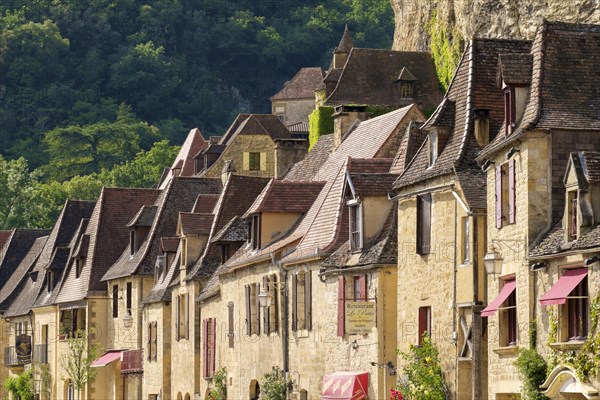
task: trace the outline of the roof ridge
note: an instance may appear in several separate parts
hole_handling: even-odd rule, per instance
[[[465,124],[462,136],[460,148],[455,160],[454,164],[459,163],[463,158],[466,151],[469,131],[471,123],[471,114],[473,106],[474,75],[475,73],[475,39],[472,39],[472,43],[470,51],[470,55],[468,71],[467,92],[465,98],[466,102],[465,111]],[[456,134],[456,129],[453,133]]]

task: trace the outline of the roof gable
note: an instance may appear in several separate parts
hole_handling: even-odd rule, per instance
[[[278,100],[311,99],[314,99],[315,95],[314,92],[321,86],[324,75],[322,69],[319,67],[306,67],[300,69],[292,79],[284,84],[284,87],[276,94],[270,98],[271,101]]]

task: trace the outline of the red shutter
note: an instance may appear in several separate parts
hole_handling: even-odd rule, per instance
[[[418,318],[418,344],[421,345],[422,343],[422,339],[423,335],[427,330],[427,311],[428,307],[420,307],[418,311],[419,311]]]
[[[250,289],[250,285],[246,285],[245,287],[246,297],[246,321],[247,335],[250,336],[252,335],[252,329],[251,308],[251,302]]]
[[[212,318],[210,319],[211,329],[211,340],[210,344],[211,348],[211,354],[209,367],[210,369],[210,376],[213,376],[215,372],[216,349],[216,318]]]
[[[305,272],[304,276],[305,282],[305,327],[308,331],[312,329],[312,289],[311,274],[311,270]]]
[[[515,173],[516,163],[514,159],[510,159],[508,163],[508,172],[509,192],[509,196],[508,200],[509,204],[509,223],[511,224],[515,223],[516,211],[516,175]]]
[[[337,336],[344,336],[345,332],[345,280],[343,276],[338,276],[338,307]]]
[[[293,331],[297,331],[297,300],[298,302],[297,293],[297,275],[293,273],[292,278],[292,320],[291,327]]]
[[[359,277],[359,295],[360,301],[367,301],[367,282],[366,275],[363,275]]]
[[[255,283],[255,298],[256,314],[256,318],[257,330],[256,334],[260,336],[261,328],[261,311],[259,295],[260,291],[260,283]]]
[[[203,322],[202,342],[203,346],[203,358],[202,362],[203,368],[203,377],[208,377],[208,320],[205,319]]]
[[[497,229],[502,228],[502,166],[497,166],[495,170],[495,193],[496,191],[495,200],[496,227]]]

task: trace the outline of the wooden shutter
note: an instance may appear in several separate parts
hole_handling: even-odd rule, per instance
[[[118,285],[113,285],[112,289],[112,314],[113,318],[118,318],[118,301],[119,301],[118,297],[119,293],[118,289]]]
[[[263,315],[263,330],[266,335],[270,334],[270,308],[271,306],[267,307],[265,307]],[[270,294],[269,281],[269,280],[268,276],[263,276],[262,281],[263,287],[268,294]]]
[[[210,350],[211,355],[210,359],[209,370],[210,376],[213,376],[215,372],[216,350],[216,318],[211,318],[210,321],[211,326],[210,327],[211,334],[210,341],[210,346],[211,352]]]
[[[189,339],[189,313],[190,309],[189,304],[189,294],[187,293],[183,296],[184,306],[184,314],[185,322],[184,331],[185,339]]]
[[[258,295],[260,291],[260,283],[255,283],[255,296],[256,318],[256,326],[257,324],[256,334],[259,335],[261,334],[261,313],[260,300]]]
[[[304,273],[305,292],[304,290],[305,297],[304,302],[305,300],[305,329],[312,330],[312,286],[311,271],[309,270]]]
[[[208,325],[209,321],[206,319],[204,320],[203,321],[202,342],[203,348],[203,377],[208,377],[208,357],[209,359],[208,350]]]
[[[228,306],[228,340],[229,348],[233,348],[235,343],[234,330],[234,303],[229,301]]]
[[[265,152],[261,152],[260,155],[260,170],[262,171],[266,171],[267,169],[267,153]]]
[[[515,223],[516,211],[516,175],[515,173],[516,163],[514,159],[510,159],[508,163],[508,179],[509,191],[508,196],[509,196],[508,200],[509,208],[509,223],[511,224]]]
[[[272,305],[274,308],[274,313],[273,323],[274,327],[273,331],[278,333],[279,329],[279,290],[277,282],[277,275],[273,273],[272,277],[273,285],[273,300]]]
[[[498,165],[495,169],[495,204],[496,226],[498,229],[502,228],[502,167]]]
[[[176,300],[176,320],[175,324],[176,334],[176,340],[180,340],[180,310],[181,306],[180,301],[180,297],[181,296],[177,295]]]
[[[243,170],[249,170],[250,168],[250,157],[248,152],[243,152]]]
[[[158,323],[156,320],[153,324],[153,340],[152,344],[153,352],[153,360],[157,360],[157,356],[158,348],[157,344],[158,342]]]
[[[419,309],[418,320],[418,335],[419,333],[418,342],[420,346],[422,343],[422,338],[423,334],[429,330],[429,313],[430,307],[420,307]]]
[[[363,275],[359,277],[359,297],[360,301],[367,301],[367,275]]]
[[[420,196],[420,220],[419,222],[421,226],[420,233],[421,233],[420,240],[420,254],[430,254],[431,228],[431,194],[425,194]]]
[[[337,333],[338,336],[344,336],[345,332],[345,280],[343,276],[338,276],[338,310]]]
[[[147,348],[147,360],[152,360],[152,323],[149,323],[148,325],[148,329]]]
[[[297,331],[297,300],[298,302],[297,295],[297,274],[293,274],[291,280],[292,278],[292,322],[291,326],[293,331]]]
[[[250,336],[253,334],[252,329],[251,308],[251,302],[250,289],[250,285],[246,285],[245,287],[246,297],[246,321],[247,335]]]

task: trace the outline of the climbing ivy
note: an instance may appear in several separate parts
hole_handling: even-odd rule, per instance
[[[332,115],[334,111],[334,108],[329,106],[322,106],[315,109],[309,116],[309,148],[310,150],[322,135],[333,133],[334,125]]]
[[[462,54],[464,42],[460,32],[455,28],[448,28],[447,23],[438,17],[437,10],[434,9],[431,18],[426,26],[430,39],[430,49],[433,57],[438,79],[444,90],[448,88]]]
[[[529,326],[529,349],[520,349],[517,359],[514,364],[517,369],[523,378],[523,395],[525,399],[532,400],[543,400],[547,398],[541,393],[539,386],[545,381],[547,369],[547,364],[543,357],[536,351],[537,331],[537,325],[534,319]]]

